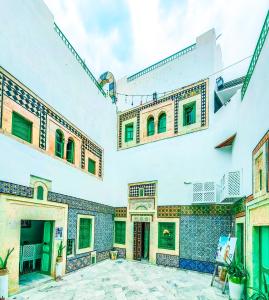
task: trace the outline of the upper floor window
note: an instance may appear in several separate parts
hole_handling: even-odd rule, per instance
[[[144,188],[139,188],[139,197],[144,197],[145,196],[145,192]]]
[[[55,155],[61,158],[63,158],[64,154],[64,135],[62,131],[58,129],[56,130],[55,143]]]
[[[150,136],[154,135],[155,131],[154,119],[155,118],[151,116],[151,117],[148,118],[147,123],[147,135]]]
[[[95,175],[96,173],[96,162],[93,160],[89,158],[88,161],[88,172],[89,172]]]
[[[125,142],[128,142],[133,140],[133,138],[134,124],[132,123],[125,125]]]
[[[166,132],[166,113],[163,113],[159,116],[158,121],[158,133],[161,133]]]
[[[73,140],[74,139],[69,138],[67,143],[66,154],[66,158],[68,162],[73,163],[74,163],[74,152],[75,144]]]
[[[192,103],[185,104],[183,107],[183,126],[194,124],[196,121],[196,102],[192,102]]]
[[[263,174],[261,173],[263,173],[261,168],[259,171],[259,190],[261,191],[263,187]]]
[[[30,143],[32,143],[32,126],[33,126],[32,122],[28,120],[19,114],[15,112],[13,112],[12,115],[12,134]]]
[[[38,186],[37,189],[37,199],[40,200],[44,200],[44,188],[42,186]]]

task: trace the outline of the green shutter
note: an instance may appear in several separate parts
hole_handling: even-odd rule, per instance
[[[63,158],[64,154],[64,136],[61,130],[57,129],[56,131],[55,138],[55,155],[61,158]]]
[[[126,228],[126,222],[124,221],[115,221],[115,243],[120,244],[125,244]]]
[[[196,102],[192,102],[192,103],[185,104],[183,107],[183,126],[185,126],[193,124],[196,122]]]
[[[91,174],[96,174],[96,162],[93,160],[89,158],[88,161],[88,172],[93,173]]]
[[[128,142],[133,140],[133,136],[134,124],[132,123],[125,125],[125,142]]]
[[[68,139],[66,154],[66,158],[68,162],[73,163],[74,163],[74,141],[70,139]]]
[[[32,122],[26,119],[22,116],[15,112],[13,112],[12,115],[12,134],[30,143],[32,142]]]
[[[92,220],[90,219],[84,218],[80,218],[79,225],[79,249],[89,248],[91,246],[91,242],[92,224]]]
[[[167,114],[163,113],[159,116],[158,123],[158,133],[161,133],[166,132],[166,115]]]
[[[38,186],[37,189],[37,199],[39,200],[43,200],[44,198],[44,190],[42,186]]]
[[[154,135],[155,131],[154,118],[152,117],[150,117],[147,122],[147,135],[150,136]]]
[[[169,222],[159,222],[158,225],[158,248],[161,249],[175,250],[175,223]]]
[[[242,223],[238,223],[236,226],[236,235],[237,239],[236,246],[236,259],[238,263],[244,263],[244,224]]]

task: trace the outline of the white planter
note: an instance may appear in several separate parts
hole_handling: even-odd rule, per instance
[[[55,271],[56,279],[61,279],[62,277],[63,266],[63,262],[56,262],[56,267]]]
[[[244,287],[244,283],[240,284],[232,283],[234,282],[229,281],[229,289],[230,299],[233,300],[241,300],[243,299]]]
[[[3,297],[5,299],[9,298],[8,297],[8,274],[3,273],[3,276],[0,272],[0,298]]]

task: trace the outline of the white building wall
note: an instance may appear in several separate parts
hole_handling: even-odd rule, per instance
[[[1,5],[0,32],[0,65],[4,68],[60,113],[79,128],[104,149],[104,181],[97,179],[60,161],[16,141],[9,137],[0,135],[0,179],[24,185],[29,185],[29,176],[32,174],[52,180],[53,191],[108,204],[116,204],[117,197],[116,192],[111,187],[111,177],[113,183],[114,167],[109,162],[115,162],[116,142],[116,106],[111,104],[111,99],[104,97],[54,30],[54,18],[42,0],[35,1],[4,1]]]

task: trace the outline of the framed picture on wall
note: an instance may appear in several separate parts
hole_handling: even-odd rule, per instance
[[[63,227],[56,227],[55,230],[55,239],[58,240],[62,240],[63,238]]]
[[[21,228],[31,228],[31,220],[21,220]]]

